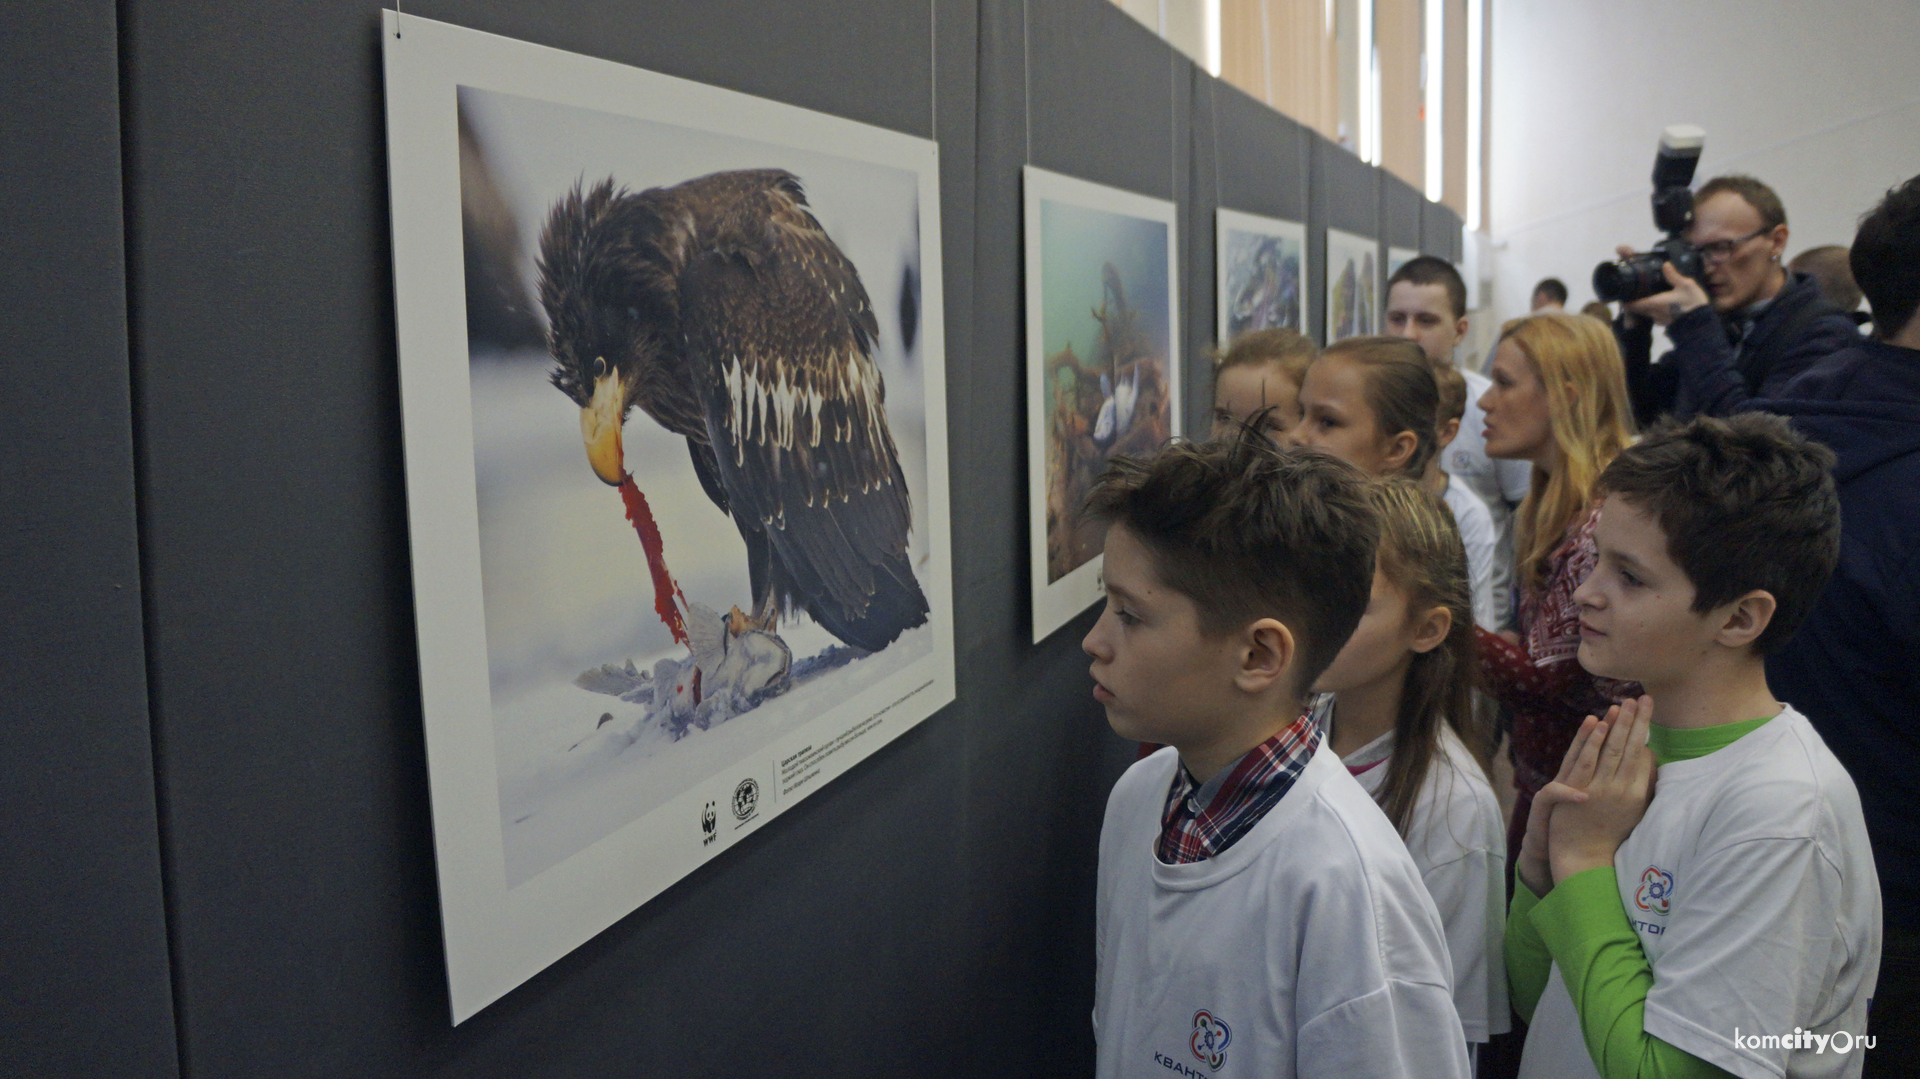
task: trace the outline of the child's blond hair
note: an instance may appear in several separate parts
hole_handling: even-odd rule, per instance
[[[1248,332],[1233,340],[1229,347],[1214,353],[1214,372],[1217,379],[1220,372],[1233,368],[1273,364],[1298,390],[1307,370],[1319,353],[1312,340],[1291,329],[1278,328]]]
[[[1452,619],[1446,638],[1432,650],[1412,656],[1395,719],[1395,738],[1384,781],[1375,798],[1401,835],[1406,836],[1421,787],[1436,755],[1441,753],[1442,724],[1451,725],[1485,773],[1488,765],[1489,739],[1476,722],[1471,695],[1476,666],[1469,577],[1465,549],[1452,514],[1441,499],[1406,478],[1378,479],[1369,485],[1369,499],[1379,521],[1381,539],[1376,559],[1377,570],[1408,598],[1409,614],[1445,606]]]

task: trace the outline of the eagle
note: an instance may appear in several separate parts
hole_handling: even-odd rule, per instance
[[[724,171],[636,193],[608,178],[583,191],[583,181],[553,205],[543,230],[538,261],[539,298],[547,316],[552,385],[579,406],[587,460],[600,480],[628,491],[621,430],[634,406],[685,441],[705,496],[732,519],[745,543],[753,611],[734,615],[734,626],[771,631],[780,617],[801,610],[843,642],[876,652],[927,619],[929,606],[909,563],[911,502],[885,412],[885,385],[873,357],[879,326],[857,269],[813,217],[799,178],[781,169]]]

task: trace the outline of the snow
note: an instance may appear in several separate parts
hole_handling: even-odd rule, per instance
[[[693,726],[678,741],[662,723],[642,723],[649,707],[563,683],[548,683],[494,705],[504,841],[509,888],[536,875],[743,759],[750,759],[790,731],[918,661],[931,651],[931,629],[924,625],[905,632],[892,646],[823,674],[705,731]],[[815,625],[805,624],[781,630],[798,662],[839,642]],[[648,671],[664,655],[635,660],[635,667]]]

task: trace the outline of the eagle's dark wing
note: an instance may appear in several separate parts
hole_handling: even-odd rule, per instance
[[[912,516],[909,496],[886,418],[883,381],[870,353],[879,328],[857,270],[808,213],[797,180],[775,172],[750,212],[731,213],[681,270],[680,323],[705,414],[709,441],[731,511],[743,527],[763,530],[773,550],[782,606],[800,605],[841,639],[870,650],[886,646],[903,630],[923,622],[929,609],[905,555]]]

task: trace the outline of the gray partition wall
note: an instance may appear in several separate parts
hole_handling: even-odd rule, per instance
[[[1381,172],[1317,133],[1309,133],[1312,165],[1308,225],[1308,244],[1311,251],[1312,272],[1309,289],[1309,323],[1314,329],[1314,338],[1324,345],[1326,297],[1326,229],[1332,228],[1379,239],[1381,211]],[[1377,258],[1376,269],[1384,259],[1384,253]]]
[[[1421,249],[1423,253],[1430,254],[1458,263],[1464,256],[1462,228],[1462,219],[1450,209],[1442,204],[1423,200],[1421,206]]]
[[[144,657],[128,355],[115,5],[98,1],[12,8],[0,44],[0,276],[0,569],[0,918],[0,1076],[173,1076],[176,1062]]]
[[[1093,704],[1079,641],[1094,614],[1028,645],[1020,166],[1029,163],[1179,203],[1190,425],[1205,415],[1216,206],[1308,221],[1311,326],[1323,317],[1322,231],[1328,224],[1380,236],[1379,173],[1202,73],[1105,0],[717,0],[629,5],[607,0],[408,0],[405,11],[772,98],[940,141],[959,701],[456,1029],[448,1018],[415,656],[393,321],[377,0],[281,5],[64,0],[13,20],[0,56],[3,164],[7,373],[0,387],[0,703],[0,804],[5,806],[0,1072],[23,1075],[472,1077],[1090,1074],[1094,850],[1107,789],[1135,755]],[[1445,234],[1425,208],[1422,247]]]
[[[1221,208],[1303,223],[1308,222],[1311,167],[1310,134],[1304,128],[1237,89],[1194,68],[1193,175],[1190,211],[1186,218],[1194,241],[1190,248],[1188,301],[1192,310],[1189,339],[1198,342],[1199,349],[1216,344],[1216,211]],[[1194,370],[1197,386],[1190,395],[1200,411],[1189,410],[1190,422],[1203,422],[1211,403],[1211,371],[1199,362],[1202,354],[1196,348]],[[1310,275],[1305,287],[1308,312],[1306,331],[1311,336],[1325,304]]]
[[[1381,198],[1380,219],[1381,223],[1382,267],[1384,272],[1386,247],[1397,247],[1424,251],[1422,240],[1423,209],[1425,202],[1421,194],[1409,184],[1394,175],[1382,173],[1380,177],[1379,186]]]

